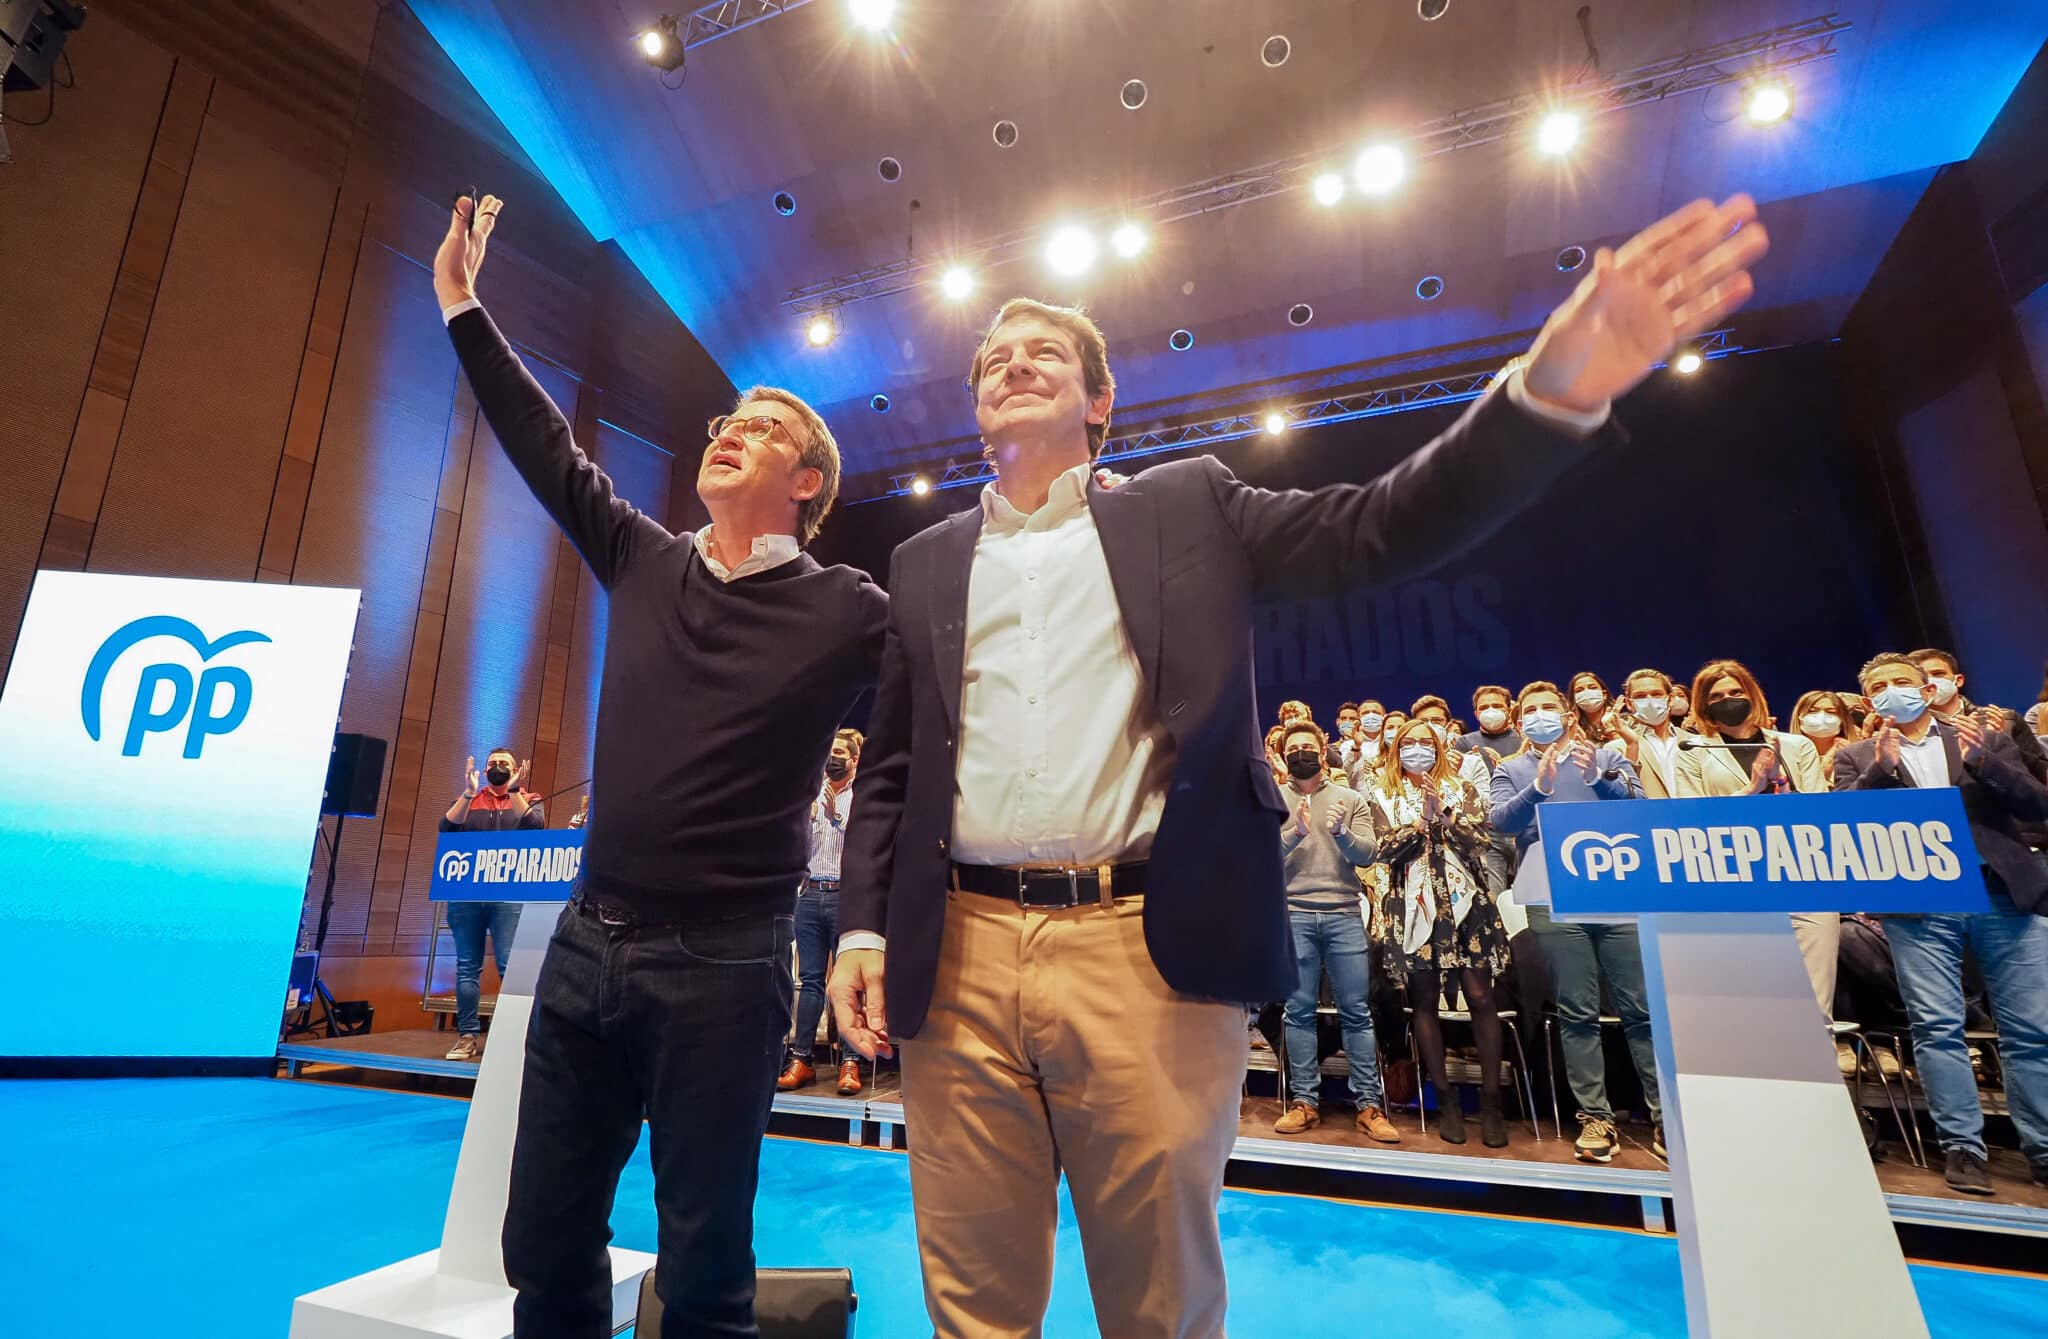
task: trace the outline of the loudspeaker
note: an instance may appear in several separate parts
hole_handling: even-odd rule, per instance
[[[756,1318],[761,1339],[852,1339],[857,1301],[849,1269],[764,1269],[757,1271]],[[662,1307],[655,1289],[655,1271],[650,1269],[642,1279],[634,1335],[653,1339],[661,1333]]]
[[[336,734],[332,748],[321,813],[361,817],[375,816],[387,751],[387,741],[379,737],[348,733]]]

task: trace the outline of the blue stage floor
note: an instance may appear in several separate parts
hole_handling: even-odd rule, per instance
[[[295,1295],[432,1247],[438,1236],[467,1107],[458,1101],[280,1081],[204,1079],[0,1083],[0,1334],[28,1339],[138,1335],[281,1339]],[[1672,1241],[1629,1233],[1232,1192],[1223,1204],[1233,1339],[1282,1339],[1373,1332],[1525,1339],[1615,1339],[1683,1334],[1678,1258]],[[925,1333],[905,1159],[899,1154],[770,1139],[765,1153],[756,1247],[764,1265],[850,1264],[861,1296],[858,1333],[868,1339],[913,1339]],[[1916,1266],[1915,1278],[1936,1339],[1999,1339],[2037,1334],[2048,1305],[2048,1281]],[[1049,1336],[1095,1333],[1072,1215],[1063,1216]],[[614,1221],[620,1245],[654,1250],[651,1180],[643,1147],[627,1171]],[[1853,1288],[1854,1279],[1815,1279],[1816,1288]]]

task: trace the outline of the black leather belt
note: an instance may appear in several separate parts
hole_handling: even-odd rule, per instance
[[[1115,900],[1144,894],[1148,862],[1140,861],[1112,865],[1011,867],[953,864],[953,888],[1037,909],[1061,909],[1093,903],[1107,904]]]
[[[806,885],[809,889],[825,891],[837,891],[840,886],[840,879],[825,879],[807,878]]]

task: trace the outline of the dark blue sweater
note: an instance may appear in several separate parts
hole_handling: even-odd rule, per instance
[[[634,907],[649,919],[676,919],[744,907],[789,911],[807,866],[810,805],[819,792],[834,730],[878,671],[888,596],[862,572],[846,566],[822,567],[806,553],[774,569],[724,583],[706,568],[689,533],[675,535],[616,495],[610,480],[573,442],[569,423],[525,369],[485,312],[459,314],[449,325],[451,339],[483,413],[530,489],[579,551],[610,598],[582,882],[584,890]]]

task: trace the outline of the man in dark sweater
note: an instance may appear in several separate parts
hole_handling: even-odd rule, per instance
[[[512,902],[454,901],[447,904],[448,925],[456,947],[457,964],[455,981],[457,1041],[444,1058],[451,1060],[477,1060],[480,1035],[481,971],[487,933],[502,980],[520,917],[522,904]],[[519,788],[529,770],[507,746],[490,750],[483,774],[479,774],[473,755],[464,763],[465,788],[439,822],[440,832],[487,832],[545,828],[545,812],[539,800],[530,798]]]
[[[821,566],[801,549],[820,527],[839,486],[839,454],[826,423],[793,393],[756,386],[712,426],[696,484],[713,522],[705,531],[675,535],[628,503],[572,440],[569,423],[526,371],[475,298],[475,279],[501,202],[460,200],[434,263],[434,285],[466,378],[508,456],[608,593],[609,613],[592,770],[594,796],[578,893],[560,917],[538,981],[529,1033],[503,1245],[518,1337],[598,1339],[611,1333],[610,1213],[618,1179],[647,1115],[655,1180],[664,1336],[755,1336],[752,1219],[760,1149],[791,1015],[793,906],[808,863],[809,819],[835,729],[878,669],[888,597],[858,570]]]

